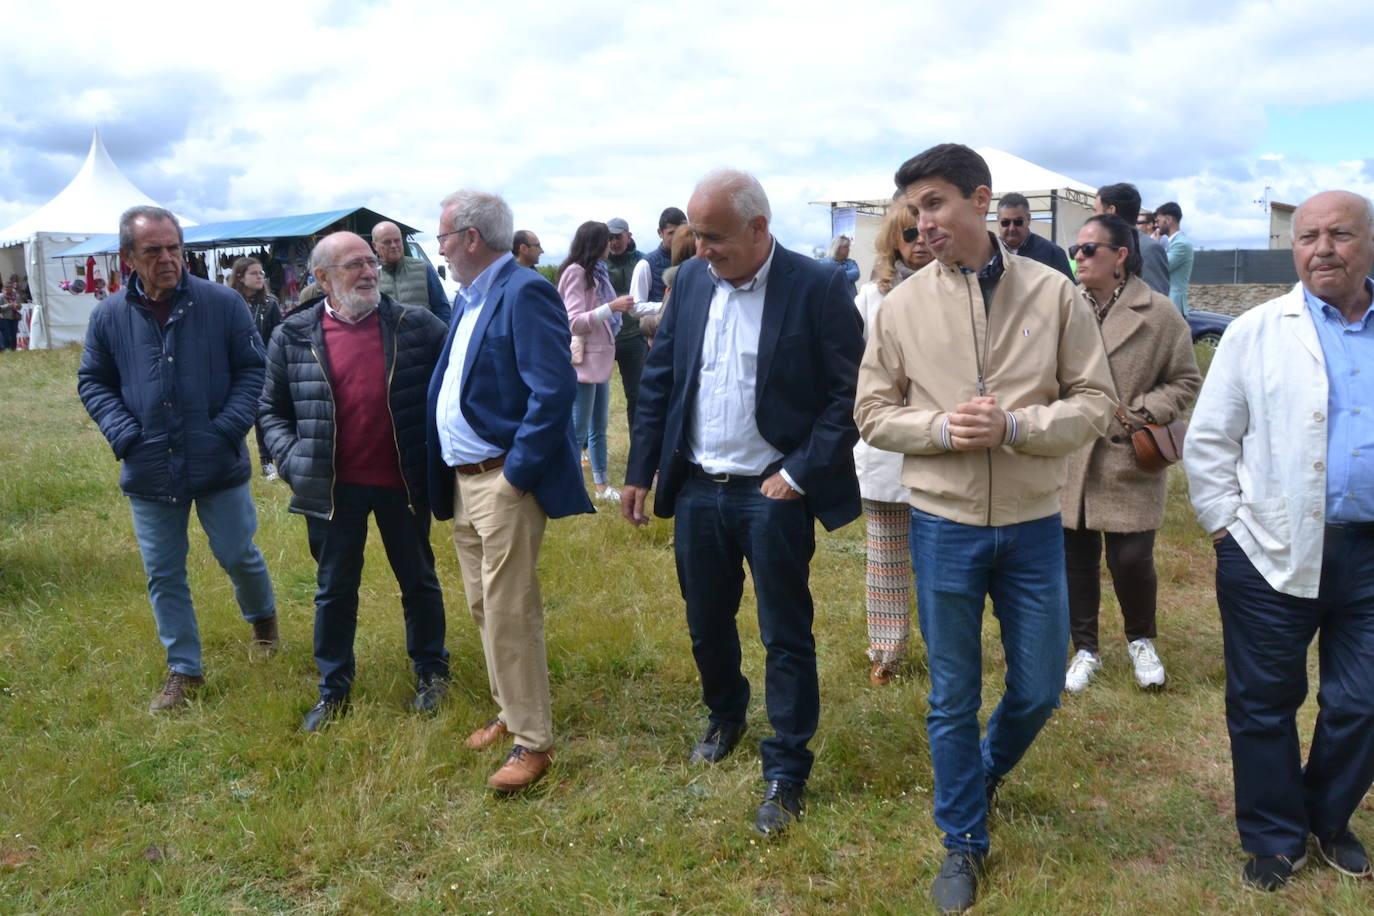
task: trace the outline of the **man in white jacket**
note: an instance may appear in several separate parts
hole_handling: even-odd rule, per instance
[[[1304,201],[1294,215],[1293,255],[1301,282],[1290,293],[1252,309],[1230,325],[1209,371],[1186,439],[1184,461],[1197,518],[1214,540],[1227,677],[1226,710],[1232,750],[1237,824],[1243,847],[1251,856],[1242,873],[1247,884],[1276,891],[1304,864],[1310,835],[1324,861],[1343,873],[1363,878],[1372,872],[1366,851],[1350,829],[1350,819],[1374,780],[1374,457],[1374,286],[1367,277],[1374,262],[1374,213],[1367,198],[1332,190]],[[1319,714],[1306,767],[1302,763],[1295,716],[1307,693],[1307,647],[1320,632]]]

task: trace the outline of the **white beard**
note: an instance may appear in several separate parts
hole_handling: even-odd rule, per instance
[[[380,291],[375,288],[367,291],[359,291],[353,290],[341,291],[331,296],[331,303],[336,310],[351,320],[356,320],[365,316],[378,305],[380,298]]]

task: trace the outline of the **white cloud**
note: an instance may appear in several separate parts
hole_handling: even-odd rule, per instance
[[[141,3],[56,3],[7,17],[7,54],[0,61],[0,105],[14,125],[0,137],[0,224],[19,218],[54,194],[79,163],[84,140],[57,153],[54,132],[77,137],[92,122],[151,128],[130,177],[171,207],[201,221],[366,205],[432,231],[442,195],[463,184],[501,191],[551,252],[561,249],[581,220],[624,216],[647,247],[662,206],[683,206],[697,176],[724,163],[755,170],[773,198],[776,231],[785,243],[804,249],[828,239],[828,216],[806,203],[849,181],[872,182],[868,196],[884,196],[896,165],[924,147],[945,140],[996,146],[1090,183],[1134,179],[1151,202],[1179,199],[1192,235],[1209,243],[1262,244],[1268,228],[1255,200],[1268,184],[1282,200],[1331,184],[1371,190],[1363,166],[1257,158],[1267,107],[1374,99],[1368,80],[1330,76],[1362,73],[1374,53],[1374,31],[1366,2],[1305,5],[1290,0],[1209,4],[1164,0],[1118,10],[1062,0],[1022,10],[980,0],[960,3],[702,2],[688,7],[627,3],[605,9],[539,1],[513,5],[244,0],[234,5]]]

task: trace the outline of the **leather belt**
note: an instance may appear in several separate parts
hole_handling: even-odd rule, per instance
[[[719,484],[744,483],[760,483],[769,475],[746,475],[726,473],[710,473],[697,464],[693,463],[688,465],[691,475],[696,478]]]
[[[500,468],[504,465],[507,456],[505,454],[475,463],[455,466],[454,470],[460,475],[471,476]]]

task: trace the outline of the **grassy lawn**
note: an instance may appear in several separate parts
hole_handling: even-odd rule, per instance
[[[541,561],[560,757],[553,771],[528,797],[500,801],[483,785],[501,753],[464,751],[461,739],[492,715],[480,645],[466,611],[447,524],[432,533],[448,600],[454,691],[436,719],[407,714],[412,691],[397,591],[377,537],[371,540],[364,577],[353,712],[333,729],[308,737],[294,731],[316,692],[311,640],[314,571],[301,518],[288,514],[286,484],[255,481],[262,546],[278,589],[284,650],[272,659],[251,659],[230,587],[193,520],[190,573],[205,649],[207,688],[187,714],[153,719],[145,707],[165,675],[116,462],[74,394],[78,349],[0,356],[0,691],[0,912],[811,913],[922,911],[942,854],[931,816],[931,773],[924,729],[926,683],[922,646],[888,689],[867,685],[862,522],[819,537],[813,570],[823,707],[807,819],[780,843],[757,841],[750,828],[761,788],[756,740],[769,732],[762,708],[762,656],[749,592],[740,618],[755,696],[747,745],[715,769],[688,769],[684,757],[704,723],[674,572],[668,521],[637,531],[609,512],[550,523]],[[1069,699],[1001,790],[992,823],[993,851],[979,909],[986,913],[1369,912],[1372,887],[1311,866],[1283,894],[1261,897],[1241,889],[1223,705],[1224,676],[1209,546],[1188,508],[1182,471],[1172,470],[1169,518],[1159,540],[1161,654],[1170,674],[1168,689],[1152,696],[1135,688],[1110,588],[1103,600],[1104,669],[1085,694]],[[985,714],[1000,691],[1001,648],[989,613],[984,652]],[[627,439],[618,391],[612,409],[612,468],[623,468]],[[1374,840],[1367,801],[1353,827]],[[1301,726],[1309,733],[1315,700],[1308,700]]]

